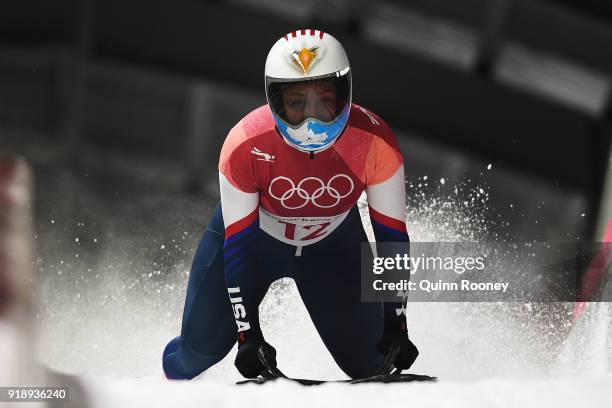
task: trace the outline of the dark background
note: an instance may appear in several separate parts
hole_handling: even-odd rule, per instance
[[[446,194],[442,189],[460,185],[483,190],[487,200],[483,216],[495,221],[482,239],[545,240],[592,240],[611,206],[603,196],[610,149],[612,45],[612,5],[605,1],[481,0],[333,1],[309,0],[81,0],[26,0],[0,3],[0,152],[25,156],[34,166],[37,183],[36,220],[46,251],[64,251],[77,234],[103,240],[121,247],[118,238],[167,241],[169,236],[194,235],[183,250],[188,257],[216,199],[216,164],[221,144],[229,128],[250,110],[264,103],[263,68],[268,49],[283,33],[311,26],[331,33],[345,45],[352,63],[355,101],[380,114],[395,129],[406,159],[410,204],[418,205],[419,193]]]

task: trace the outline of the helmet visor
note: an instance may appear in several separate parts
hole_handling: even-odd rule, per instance
[[[291,127],[298,127],[308,119],[314,119],[327,124],[333,123],[341,114],[350,103],[351,83],[350,71],[348,71],[342,75],[336,73],[320,77],[296,80],[278,79],[266,77],[266,87],[269,105],[275,114]]]

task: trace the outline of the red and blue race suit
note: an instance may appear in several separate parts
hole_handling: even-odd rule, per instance
[[[352,378],[369,376],[381,364],[383,356],[375,350],[381,334],[385,315],[404,312],[395,305],[360,302],[360,259],[361,243],[367,240],[356,205],[361,193],[366,192],[373,229],[377,242],[409,242],[405,221],[405,184],[403,159],[392,131],[379,116],[353,103],[347,126],[339,139],[328,149],[312,154],[301,152],[286,144],[276,130],[269,106],[265,105],[248,114],[229,133],[222,148],[219,164],[221,200],[198,247],[190,274],[180,337],[173,339],[165,348],[163,360],[164,371],[169,378],[189,379],[199,374],[222,359],[231,349],[238,337],[260,332],[258,307],[272,282],[283,277],[293,278],[306,307],[324,343],[342,370]]]

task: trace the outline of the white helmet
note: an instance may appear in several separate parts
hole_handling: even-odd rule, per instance
[[[265,65],[265,78],[266,96],[279,132],[288,144],[302,151],[309,152],[321,151],[331,146],[341,134],[347,123],[350,111],[352,90],[350,67],[346,53],[342,45],[332,36],[319,30],[303,29],[289,33],[278,40],[270,50]]]

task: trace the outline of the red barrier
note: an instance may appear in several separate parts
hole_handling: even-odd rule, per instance
[[[20,305],[25,305],[28,297],[28,285],[31,274],[31,241],[32,237],[31,218],[31,173],[24,160],[13,158],[0,158],[0,318],[5,317]]]
[[[611,252],[612,248],[612,219],[609,219],[606,231],[604,235],[600,249],[591,262],[583,277],[581,284],[581,295],[574,308],[573,317],[575,323],[584,311],[588,301],[592,299],[595,294],[605,280],[605,275],[609,268],[612,260],[612,256]]]

